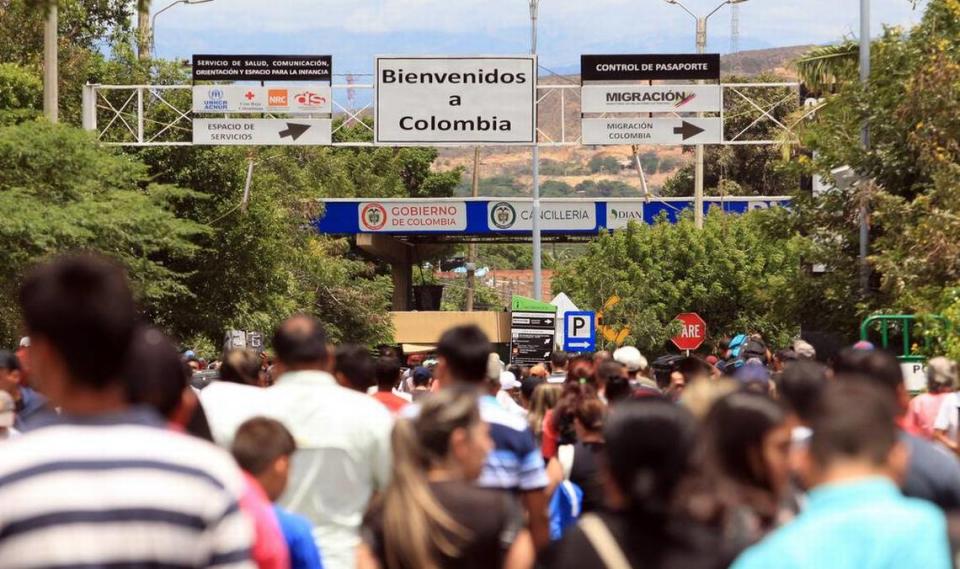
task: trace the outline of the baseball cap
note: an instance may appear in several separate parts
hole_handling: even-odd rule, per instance
[[[751,358],[739,369],[735,372],[734,377],[741,382],[746,384],[755,383],[764,383],[770,380],[770,372],[758,358]]]
[[[861,340],[856,343],[852,346],[852,349],[857,350],[871,351],[875,349],[874,344],[870,342],[865,340]]]
[[[412,376],[415,381],[428,381],[431,379],[432,375],[431,371],[425,367],[416,367],[413,371]]]
[[[635,372],[645,369],[649,364],[646,359],[637,348],[630,346],[626,346],[617,349],[612,356],[614,360],[624,365],[630,373]]]
[[[509,390],[516,389],[521,387],[521,383],[517,380],[515,374],[509,371],[505,371],[500,374],[499,378],[500,386],[502,390]]]
[[[800,359],[816,359],[816,351],[813,345],[801,339],[797,339],[793,344],[793,350]]]
[[[11,395],[4,391],[0,391],[0,428],[10,428],[14,425],[16,414],[16,405]]]
[[[929,382],[936,385],[951,388],[956,388],[958,379],[958,363],[944,356],[931,358],[927,363],[927,377]]]

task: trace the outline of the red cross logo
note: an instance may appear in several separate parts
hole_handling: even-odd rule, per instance
[[[247,100],[250,101],[255,98],[255,94],[251,91],[249,91],[244,95]]]

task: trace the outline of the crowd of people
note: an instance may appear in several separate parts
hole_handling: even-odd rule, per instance
[[[109,261],[93,256],[66,256],[38,266],[23,282],[19,301],[26,335],[16,351],[0,353],[0,568],[81,568],[443,569],[604,568],[708,569],[952,567],[960,537],[960,404],[957,363],[942,357],[930,360],[926,393],[908,393],[897,358],[863,341],[840,351],[827,362],[818,361],[815,348],[801,339],[774,353],[757,334],[727,338],[710,357],[668,355],[649,361],[634,347],[574,356],[556,351],[547,362],[530,367],[506,366],[482,331],[471,325],[445,331],[430,358],[409,366],[391,349],[331,345],[321,324],[303,313],[286,319],[273,334],[269,355],[231,349],[211,363],[178,349],[162,332],[141,320],[124,273]]]

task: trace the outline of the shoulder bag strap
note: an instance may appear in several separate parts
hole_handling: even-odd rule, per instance
[[[630,564],[616,540],[606,525],[597,515],[587,514],[579,522],[579,526],[607,569],[632,569]]]

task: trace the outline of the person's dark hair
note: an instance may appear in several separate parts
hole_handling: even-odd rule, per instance
[[[469,383],[483,383],[486,377],[488,358],[493,349],[487,337],[481,329],[474,325],[464,325],[447,330],[441,337],[437,347],[437,355],[445,360],[447,368],[456,380]]]
[[[707,377],[711,376],[711,366],[702,359],[696,356],[689,356],[683,358],[676,362],[676,371],[680,372],[688,383],[698,378]]]
[[[538,386],[546,382],[546,380],[542,378],[536,378],[531,376],[523,379],[521,382],[521,393],[524,399],[528,401],[532,400],[534,392]]]
[[[800,360],[797,354],[792,348],[783,348],[785,349],[778,350],[775,354],[776,359],[782,363],[792,362]]]
[[[827,383],[826,367],[814,361],[804,360],[788,362],[781,375],[777,387],[777,391],[784,404],[804,422],[810,421],[818,403],[821,395]]]
[[[264,417],[256,417],[245,421],[237,430],[231,448],[231,452],[239,466],[245,471],[255,476],[262,474],[279,458],[292,455],[296,449],[296,443],[290,432],[278,421]]]
[[[552,371],[556,372],[559,369],[563,368],[567,365],[568,361],[568,353],[561,351],[554,351],[550,356],[550,362]]]
[[[21,369],[21,365],[16,355],[12,352],[5,350],[0,350],[0,368],[9,371],[18,371]]]
[[[115,264],[103,258],[90,255],[74,255],[62,257],[37,267],[28,274],[21,288],[19,298],[25,323],[31,337],[45,337],[63,358],[72,382],[90,389],[101,390],[120,380],[119,376],[127,356],[136,324],[137,313],[132,294],[123,271]]]
[[[785,417],[782,408],[768,396],[750,392],[738,392],[726,396],[717,401],[708,413],[702,426],[701,438],[704,467],[736,483],[767,491],[772,491],[771,481],[767,479],[767,471],[758,464],[758,457],[762,456],[763,440],[770,431],[783,424]]]
[[[625,401],[613,408],[606,420],[604,431],[605,446],[604,454],[612,480],[627,498],[627,511],[638,525],[657,531],[663,530],[678,484],[686,474],[696,434],[695,419],[685,408],[660,398]]]
[[[376,366],[368,350],[362,346],[347,344],[338,347],[335,352],[335,372],[344,375],[353,389],[364,392],[375,383]]]
[[[602,430],[607,408],[598,398],[585,398],[579,403],[574,412],[574,416],[581,424],[586,429],[590,431],[598,431]]]
[[[220,380],[228,382],[256,386],[259,385],[259,376],[261,369],[261,362],[258,354],[254,350],[236,349],[232,349],[223,355],[220,371]]]
[[[813,433],[810,445],[812,456],[820,466],[828,466],[838,459],[865,459],[877,466],[884,465],[897,439],[896,416],[896,404],[888,389],[862,376],[840,376],[838,381],[827,386],[811,421]]]
[[[553,412],[552,418],[554,430],[558,433],[558,445],[571,444],[576,443],[576,433],[573,422],[578,409],[586,399],[597,399],[597,393],[591,385],[570,382],[563,385],[563,390],[559,401]]]
[[[397,386],[401,369],[401,365],[399,360],[393,357],[381,357],[376,360],[375,371],[376,382],[379,390],[389,390]]]
[[[290,318],[281,324],[274,334],[272,341],[273,348],[276,352],[278,360],[288,366],[297,366],[322,362],[328,359],[327,336],[321,324],[312,317],[305,315],[298,315]]]
[[[593,365],[592,359],[585,356],[578,356],[568,360],[567,369],[567,376],[565,381],[570,382],[583,382],[595,384]]]
[[[608,403],[612,404],[627,399],[632,395],[633,389],[628,378],[624,376],[623,372],[625,367],[622,363],[611,360],[605,360],[598,365],[595,372],[597,383],[604,386],[604,394]]]
[[[865,350],[845,349],[838,355],[833,364],[833,371],[838,376],[860,376],[870,380],[895,395],[903,385],[902,370],[898,361],[891,353],[881,350]]]
[[[174,344],[158,329],[147,326],[139,326],[133,335],[133,339],[121,374],[126,386],[128,399],[131,404],[148,406],[168,420],[178,408],[183,400],[183,393],[188,384],[191,374],[190,368],[183,362]]]

